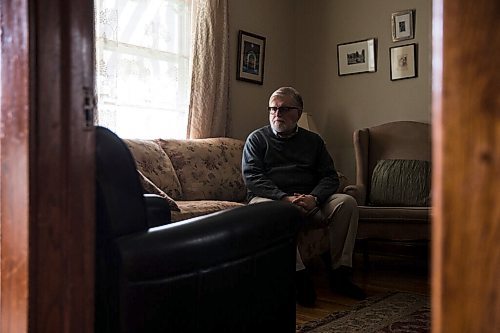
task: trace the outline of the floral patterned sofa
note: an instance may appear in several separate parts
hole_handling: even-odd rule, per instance
[[[237,139],[225,138],[211,138],[207,139],[187,140],[164,139],[150,140],[124,139],[134,157],[144,188],[146,192],[160,195],[168,200],[172,213],[172,221],[178,221],[226,209],[244,205],[246,191],[241,173],[241,161],[243,142]]]
[[[135,160],[145,192],[160,195],[168,201],[172,212],[172,221],[179,221],[194,217],[211,213],[225,209],[241,206],[245,204],[246,192],[241,170],[241,160],[244,142],[240,140],[229,138],[211,138],[190,140],[162,139],[150,140],[128,139],[123,140],[129,148]],[[327,229],[312,229],[304,228],[298,237],[299,248],[304,262],[328,250],[328,236]],[[347,179],[339,173],[341,184],[339,191],[347,185]]]

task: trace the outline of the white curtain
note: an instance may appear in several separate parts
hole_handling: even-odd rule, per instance
[[[146,138],[186,138],[189,101],[190,79],[191,25],[191,0],[95,0],[96,40],[96,85],[98,97],[97,124],[109,127],[122,137]]]
[[[192,57],[193,55],[190,103],[188,122],[188,138],[222,137],[227,135],[228,121],[229,97],[229,36],[228,13],[228,0],[198,0],[195,14]]]

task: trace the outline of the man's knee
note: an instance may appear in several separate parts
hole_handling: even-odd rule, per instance
[[[356,201],[352,196],[345,194],[336,194],[334,195],[338,196],[338,200],[341,202],[344,207],[352,209],[357,209],[358,206]]]
[[[356,200],[352,197],[348,195],[344,194],[335,194],[330,196],[322,208],[323,214],[329,222],[329,224],[335,220],[337,225],[346,223],[347,225],[351,221],[353,217],[357,218],[359,214]]]
[[[346,209],[357,209],[357,203],[355,199],[351,196],[346,194],[336,193],[329,197],[325,205],[331,205],[335,206],[335,207],[340,205]]]

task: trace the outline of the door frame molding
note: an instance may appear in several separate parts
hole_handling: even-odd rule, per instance
[[[27,332],[28,325],[29,243],[29,173],[30,123],[29,74],[30,64],[28,5],[27,0],[21,0],[16,3],[12,1],[4,1],[0,2],[1,28],[2,34],[0,59],[1,63],[0,150],[0,332]]]
[[[2,23],[2,51],[1,150],[1,251],[0,294],[1,298],[0,321],[1,332],[93,332],[94,326],[94,248],[95,195],[94,130],[92,122],[88,125],[88,118],[93,119],[92,111],[84,107],[93,103],[94,67],[93,2],[88,0],[21,0],[1,2]]]
[[[432,277],[432,332],[500,332],[500,248],[498,244],[500,233],[500,178],[497,173],[500,168],[500,100],[499,95],[500,73],[497,62],[487,56],[500,53],[500,30],[492,27],[497,26],[500,15],[500,3],[496,0],[433,0],[433,119],[433,202]]]

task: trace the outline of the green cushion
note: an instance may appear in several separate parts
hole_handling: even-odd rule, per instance
[[[382,160],[378,161],[372,174],[371,185],[369,196],[369,205],[376,206],[404,206],[411,207],[418,206],[423,207],[430,206],[431,166],[429,161],[413,160],[402,160],[396,159],[394,160]]]

